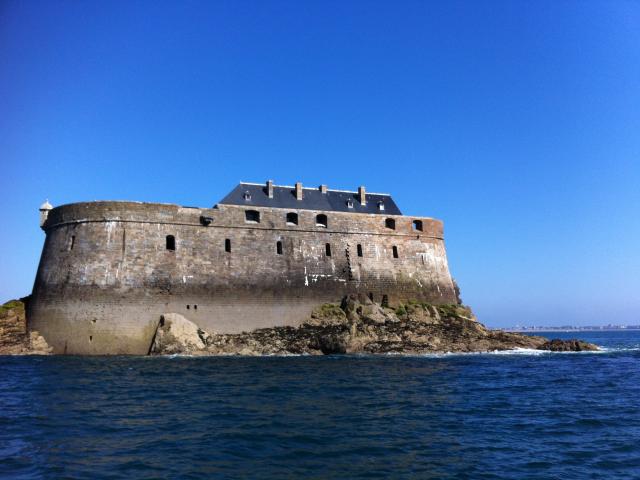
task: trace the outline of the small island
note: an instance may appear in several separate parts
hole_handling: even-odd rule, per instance
[[[354,190],[331,189],[326,185],[304,189],[300,181],[293,186],[277,185],[269,179],[263,184],[241,182],[212,208],[189,207],[171,204],[111,201],[81,202],[54,207],[47,202],[40,206],[40,226],[47,235],[31,295],[4,308],[3,351],[14,353],[52,352],[57,354],[104,355],[191,354],[195,355],[380,354],[413,354],[531,349],[580,351],[597,349],[593,345],[487,329],[461,301],[459,287],[449,271],[442,221],[429,217],[403,214],[389,193],[369,193],[363,185]]]

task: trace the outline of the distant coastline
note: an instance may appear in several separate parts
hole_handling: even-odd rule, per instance
[[[534,326],[520,327],[498,328],[489,328],[492,330],[500,330],[508,332],[564,332],[587,331],[619,331],[630,330],[635,331],[640,330],[640,325],[606,325],[602,326],[561,326],[557,327],[551,326]]]

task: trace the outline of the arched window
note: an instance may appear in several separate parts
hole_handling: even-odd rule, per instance
[[[359,257],[363,257],[363,253],[362,246],[361,244],[357,244],[357,256]]]
[[[414,220],[413,223],[413,230],[419,231],[423,231],[423,222],[420,220]]]
[[[260,223],[260,212],[253,210],[246,210],[245,213],[245,221],[248,223]]]
[[[326,243],[325,248],[325,252],[327,257],[330,257],[331,255],[331,247],[330,243]]]
[[[298,225],[298,214],[294,212],[288,212],[286,216],[286,224],[290,226],[297,225]]]
[[[225,239],[225,252],[231,252],[231,240],[229,239]]]
[[[166,238],[166,250],[175,251],[176,247],[175,238],[173,235],[167,235]]]
[[[278,255],[282,255],[283,252],[282,241],[277,241],[276,250]]]
[[[395,220],[392,218],[388,218],[385,220],[385,224],[386,228],[395,230]]]
[[[397,245],[392,247],[393,251],[393,258],[399,258]]]
[[[316,217],[316,226],[320,227],[327,228],[328,223],[327,220],[327,216],[324,214],[318,214]]]

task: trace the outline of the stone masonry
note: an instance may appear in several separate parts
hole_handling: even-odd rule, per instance
[[[300,325],[318,304],[337,301],[349,293],[364,294],[378,302],[395,303],[414,300],[446,305],[458,301],[447,263],[442,222],[429,218],[319,210],[221,204],[209,209],[163,204],[107,201],[71,204],[43,210],[42,227],[47,234],[27,314],[31,329],[38,330],[57,353],[90,354],[147,354],[161,315],[177,312],[207,331],[219,333],[237,333],[270,326]]]

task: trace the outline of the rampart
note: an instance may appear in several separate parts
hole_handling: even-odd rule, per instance
[[[358,293],[391,303],[412,299],[438,303],[455,303],[457,298],[447,264],[442,222],[430,218],[218,204],[212,209],[181,207],[176,205],[127,202],[93,202],[64,205],[50,210],[43,225],[46,238],[28,312],[30,328],[38,330],[57,353],[90,354],[147,354],[161,314],[178,312],[210,332],[232,333],[279,325],[298,325],[318,304],[337,301],[348,293]]]

